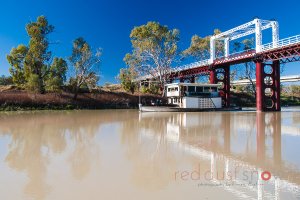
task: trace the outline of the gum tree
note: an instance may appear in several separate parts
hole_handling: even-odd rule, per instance
[[[26,54],[24,64],[24,72],[25,78],[27,82],[28,87],[41,93],[45,92],[45,85],[44,81],[50,67],[49,63],[51,59],[51,53],[49,50],[49,44],[48,35],[54,30],[54,26],[50,25],[47,20],[45,16],[39,16],[36,22],[31,22],[26,25],[26,30],[28,35],[30,39],[28,47],[28,51]]]
[[[165,84],[171,71],[171,66],[177,58],[178,54],[178,48],[177,44],[179,40],[179,30],[175,29],[170,29],[166,26],[161,25],[157,22],[149,22],[145,25],[142,25],[134,28],[131,32],[130,36],[133,50],[131,54],[127,54],[125,58],[125,63],[134,63],[135,69],[138,71],[139,75],[151,75],[151,77],[156,79],[161,87]]]
[[[195,36],[192,36],[190,45],[187,49],[183,51],[183,56],[186,57],[190,56],[197,60],[201,60],[208,59],[210,55],[210,40],[211,36],[207,36],[203,38],[197,35],[193,35]],[[220,41],[216,41],[216,54],[221,56],[223,52],[223,43]],[[217,35],[218,34],[222,32],[218,29],[215,29],[213,35]]]
[[[73,41],[72,55],[68,58],[73,67],[73,74],[75,74],[71,77],[71,81],[73,85],[74,89],[74,99],[76,99],[78,94],[79,88],[84,85],[88,85],[95,86],[98,80],[99,80],[100,66],[102,51],[101,49],[96,49],[94,52],[90,46],[81,36]]]
[[[9,55],[7,55],[7,58],[8,62],[10,65],[9,71],[12,77],[13,83],[19,86],[25,84],[26,80],[25,79],[24,73],[25,57],[28,51],[28,48],[24,45],[20,45],[17,47],[12,49]]]
[[[54,58],[53,62],[50,67],[49,72],[47,75],[45,83],[47,91],[56,92],[60,91],[63,85],[66,80],[66,72],[68,68],[67,62],[64,59],[55,57],[57,58]]]

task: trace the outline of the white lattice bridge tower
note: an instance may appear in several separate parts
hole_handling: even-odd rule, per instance
[[[167,77],[169,82],[171,82],[177,79],[181,82],[188,80],[191,82],[195,82],[195,77],[202,75],[209,75],[209,83],[221,83],[224,87],[221,89],[224,108],[230,106],[230,66],[248,62],[255,62],[256,68],[256,105],[258,111],[281,111],[280,100],[280,66],[282,63],[295,62],[300,61],[300,35],[291,36],[287,38],[279,39],[279,25],[277,21],[273,20],[265,20],[256,18],[256,19],[211,37],[210,42],[210,58],[180,66],[172,67]],[[244,37],[254,35],[255,41],[255,45],[254,49],[248,49],[241,52],[230,52],[230,41],[232,41]],[[262,31],[268,29],[272,29],[272,41],[266,44],[263,44]],[[222,55],[216,55],[216,45],[219,40],[224,47]],[[137,78],[135,81],[141,81],[154,79],[158,77],[158,75],[155,76],[145,75]]]
[[[262,50],[262,32],[263,30],[271,28],[272,30],[272,39],[273,47],[276,48],[276,44],[278,44],[279,38],[279,25],[277,21],[264,20],[255,18],[254,20],[224,32],[217,35],[211,37],[210,42],[210,63],[213,63],[216,58],[216,41],[224,41],[224,56],[225,58],[229,56],[230,55],[229,42],[233,40],[253,34],[255,34],[255,49],[256,53],[260,53]]]

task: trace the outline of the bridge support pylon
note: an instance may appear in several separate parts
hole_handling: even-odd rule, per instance
[[[209,80],[211,84],[215,84],[216,82],[216,74],[214,69],[213,69],[210,71]]]
[[[220,91],[222,98],[223,103],[223,107],[230,107],[230,65],[225,66],[219,67],[216,69],[211,69],[210,73],[209,82],[213,84],[218,83],[222,83],[223,87]]]
[[[260,61],[256,61],[256,103],[257,111],[279,111],[281,110],[280,101],[280,64],[278,60],[271,62],[271,64],[267,64]]]

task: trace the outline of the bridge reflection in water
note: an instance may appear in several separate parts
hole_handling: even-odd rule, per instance
[[[293,146],[292,158],[287,156],[282,158],[283,147],[287,148],[285,152],[291,151],[288,140],[296,139],[299,143],[300,130],[299,121],[300,114],[284,113],[275,112],[273,113],[259,113],[243,112],[233,113],[226,112],[222,113],[174,113],[170,114],[140,113],[140,123],[152,119],[166,121],[166,127],[164,140],[174,143],[186,153],[195,156],[200,159],[201,167],[203,167],[203,162],[207,161],[206,166],[208,171],[212,173],[212,182],[221,184],[224,188],[239,198],[252,199],[287,199],[299,197],[300,191],[300,160],[298,157],[297,146]],[[251,180],[247,179],[242,175],[230,178],[231,184],[226,183],[222,176],[235,173],[237,169],[243,172],[253,172],[255,183]],[[151,131],[149,128],[142,132],[143,138],[149,138],[159,132],[154,125]],[[266,181],[262,179],[262,172],[267,172],[271,174],[271,178]],[[285,142],[282,137],[287,140]],[[285,125],[282,125],[282,120]]]
[[[263,113],[249,112],[175,113],[139,113],[134,110],[102,111],[35,112],[15,113],[0,113],[0,199],[28,200],[69,199],[75,200],[84,199],[92,200],[97,199],[146,199],[209,199],[298,199],[300,192],[300,160],[299,156],[300,132],[300,112]],[[188,180],[182,178],[183,173],[198,171],[198,166],[201,171],[197,180],[190,176]],[[262,180],[261,174],[266,171],[271,172],[271,179],[267,181]],[[219,184],[218,187],[201,186],[207,183]],[[251,179],[245,179],[244,172],[251,172]],[[209,172],[209,176],[205,180],[203,172]]]

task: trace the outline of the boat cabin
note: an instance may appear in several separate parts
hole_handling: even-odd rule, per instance
[[[169,84],[165,84],[165,95],[168,99],[168,104],[175,105],[176,105],[181,108],[221,108],[222,104],[221,97],[219,93],[220,84],[215,84],[195,83],[173,83]]]

